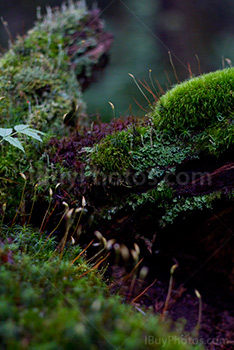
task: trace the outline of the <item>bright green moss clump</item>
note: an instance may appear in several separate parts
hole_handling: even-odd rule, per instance
[[[152,119],[153,123],[141,128],[132,127],[125,131],[119,132],[105,138],[94,149],[90,157],[92,165],[100,167],[106,173],[117,171],[124,175],[127,170],[143,172],[148,172],[150,179],[154,176],[159,178],[172,168],[174,169],[186,159],[196,158],[201,151],[217,156],[231,147],[234,142],[234,68],[228,68],[194,78],[177,85],[160,98],[149,117]]]
[[[179,135],[190,132],[200,132],[207,128],[213,126],[222,119],[230,120],[230,124],[234,116],[234,68],[228,68],[196,77],[177,85],[160,98],[155,107],[152,113],[152,117],[156,127],[169,133]]]
[[[88,156],[88,166],[96,178],[103,178],[112,184],[114,176],[120,181],[113,184],[133,189],[133,193],[124,197],[122,209],[130,207],[134,210],[144,203],[149,202],[157,206],[157,222],[164,226],[173,223],[176,218],[188,213],[197,211],[203,208],[208,208],[214,203],[221,200],[220,195],[216,195],[216,189],[207,184],[207,195],[200,192],[200,196],[187,192],[186,198],[181,194],[177,195],[176,189],[186,188],[192,180],[193,173],[198,173],[198,177],[202,177],[202,173],[199,169],[199,161],[204,170],[204,159],[213,164],[214,156],[220,159],[224,153],[226,157],[233,151],[234,143],[234,68],[228,68],[194,78],[177,85],[160,98],[149,115],[149,121],[143,126],[132,125],[126,130],[114,133],[101,140],[101,142],[93,147]],[[112,210],[107,210],[106,217],[111,219],[119,209],[119,204],[112,206]],[[189,166],[196,158],[196,164],[194,172]],[[152,187],[157,194],[152,200],[151,191]],[[183,184],[180,180],[181,172],[186,180]],[[161,189],[160,184],[165,184],[165,188]],[[168,188],[172,191],[168,197]],[[140,192],[134,193],[135,188]]]

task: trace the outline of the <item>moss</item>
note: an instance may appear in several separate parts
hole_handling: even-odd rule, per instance
[[[180,341],[179,335],[169,330],[170,324],[165,321],[161,323],[158,317],[147,313],[143,315],[128,305],[124,305],[118,296],[110,296],[108,289],[99,272],[89,272],[85,277],[81,277],[82,273],[89,271],[90,267],[81,258],[71,265],[71,261],[77,256],[80,251],[79,247],[67,247],[63,259],[60,261],[56,254],[53,254],[56,242],[50,239],[44,247],[45,240],[36,232],[26,227],[17,227],[9,229],[6,226],[1,234],[0,247],[0,257],[1,261],[0,274],[1,281],[0,290],[0,338],[2,346],[6,349],[76,349],[78,344],[83,350],[98,349],[110,350],[114,348],[125,348],[137,350],[146,349],[158,349],[158,343],[163,341],[167,350],[181,350],[200,349],[200,346],[190,346],[188,341]],[[146,343],[146,339],[152,340]]]
[[[229,68],[200,76],[189,80],[177,85],[160,98],[149,117],[153,120],[153,125],[149,124],[144,127],[139,127],[137,131],[133,125],[129,130],[114,134],[101,141],[93,150],[90,157],[92,165],[102,168],[103,172],[109,173],[116,171],[123,174],[128,170],[133,171],[148,172],[150,178],[155,175],[159,177],[163,175],[165,171],[180,164],[187,158],[196,157],[201,151],[216,156],[227,150],[233,145],[234,125],[233,121],[234,109],[233,89],[234,85],[234,68]]]
[[[164,212],[160,220],[160,226],[164,227],[169,224],[173,224],[176,218],[180,217],[183,218],[188,217],[188,215],[192,213],[200,210],[204,210],[206,208],[212,210],[213,204],[222,198],[222,192],[218,191],[210,194],[201,195],[185,198],[184,197],[180,198],[175,196],[172,201],[166,202],[163,201],[159,206],[159,208],[163,208]]]
[[[116,132],[104,138],[87,152],[87,175],[95,174],[97,184],[102,184],[103,178],[105,185],[113,185],[111,197],[112,203],[106,204],[102,212],[104,217],[111,220],[121,212],[127,213],[130,207],[134,210],[139,209],[145,202],[152,203],[154,208],[157,207],[157,222],[163,226],[173,223],[176,217],[185,215],[203,208],[208,208],[216,201],[220,201],[220,195],[210,189],[211,194],[199,195],[189,194],[189,198],[182,195],[177,197],[176,192],[177,183],[176,178],[181,169],[193,159],[202,160],[204,156],[214,162],[214,157],[220,157],[224,152],[233,150],[234,136],[234,125],[233,121],[234,109],[233,89],[234,85],[234,69],[230,68],[203,75],[189,80],[177,85],[160,98],[153,110],[148,116],[150,120],[143,125],[135,124],[129,126],[127,130]],[[169,179],[168,186],[174,194],[168,196],[168,191],[162,191],[159,197],[158,188],[159,184],[166,183]],[[119,198],[116,198],[116,188],[125,190],[120,191]],[[156,196],[152,196],[152,192],[157,192]],[[190,170],[185,175],[189,178]]]
[[[131,180],[128,184],[130,185],[137,181],[137,174],[143,174],[146,180],[151,182],[160,180],[164,176],[175,171],[176,167],[184,161],[191,152],[192,147],[178,140],[171,140],[165,139],[162,132],[154,130],[150,127],[138,127],[134,124],[126,131],[118,132],[106,137],[90,151],[90,167],[96,169],[101,169],[102,173],[109,174],[116,172],[123,176],[123,181],[129,179],[129,171],[131,175]]]
[[[44,165],[38,161],[44,152],[46,157],[45,147],[51,135],[58,137],[68,134],[71,129],[77,128],[79,118],[79,127],[88,124],[88,118],[85,112],[85,105],[81,91],[88,80],[90,80],[99,64],[103,64],[103,57],[107,55],[112,40],[109,34],[104,32],[103,24],[98,16],[98,10],[88,11],[83,2],[68,2],[68,6],[64,3],[60,9],[51,10],[48,6],[46,16],[40,17],[33,28],[23,37],[18,37],[7,53],[0,60],[0,123],[2,127],[12,127],[18,124],[28,124],[35,129],[43,131],[48,135],[43,138],[43,145],[39,145],[35,142],[31,142],[25,148],[27,154],[19,156],[19,152],[10,145],[0,144],[0,152],[5,155],[0,160],[0,175],[2,183],[1,203],[7,201],[15,208],[19,200],[20,191],[9,185],[20,182],[18,172],[28,174],[29,170],[34,174],[33,178],[36,182],[36,176],[41,170],[36,168],[36,165]],[[92,49],[96,52],[94,56]],[[55,178],[51,176],[51,181]]]
[[[134,137],[130,129],[126,131],[117,132],[107,136],[98,144],[94,147],[91,153],[91,166],[99,166],[103,171],[108,173],[111,172],[118,172],[122,175],[131,165],[131,159],[130,154],[132,147],[132,141]]]
[[[9,50],[0,60],[0,73],[1,77],[0,88],[0,113],[2,125],[12,126],[18,123],[25,123],[44,131],[53,133],[57,135],[66,133],[63,125],[73,122],[85,114],[85,104],[82,97],[81,91],[85,84],[87,79],[91,79],[95,68],[99,63],[103,64],[103,56],[107,55],[112,40],[110,35],[103,30],[103,25],[98,16],[98,10],[88,11],[83,2],[69,3],[67,7],[64,3],[60,10],[47,8],[47,15],[38,19],[33,28],[23,37],[19,37]],[[91,50],[96,50],[94,55]]]
[[[233,119],[234,101],[233,91],[234,83],[234,68],[229,68],[202,75],[198,77],[190,79],[176,86],[161,97],[155,106],[152,113],[152,117],[156,127],[172,134],[180,135],[184,132],[200,132],[207,128],[214,126],[222,118],[229,119]]]

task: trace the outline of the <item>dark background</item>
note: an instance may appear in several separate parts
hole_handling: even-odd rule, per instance
[[[148,75],[149,69],[152,69],[153,76],[159,80],[161,84],[166,84],[165,69],[172,82],[176,82],[167,51],[171,51],[178,76],[180,80],[186,79],[189,75],[187,64],[191,65],[192,71],[196,76],[199,72],[197,54],[201,63],[201,69],[203,73],[221,68],[226,57],[234,62],[234,0],[175,0],[113,0],[101,0],[97,1],[89,0],[87,2],[90,8],[96,2],[102,11],[102,16],[105,20],[107,29],[114,34],[115,40],[112,48],[110,64],[99,78],[85,94],[89,113],[93,114],[99,112],[104,119],[109,119],[112,114],[108,101],[114,102],[116,109],[116,115],[123,115],[132,103],[135,114],[139,109],[132,98],[133,96],[146,107],[146,103],[127,73],[135,74],[136,78],[149,80]],[[0,0],[0,14],[8,23],[13,36],[17,34],[24,34],[35,22],[37,6],[41,6],[44,11],[46,5],[56,6],[61,4],[62,0]],[[0,37],[0,42],[3,47],[7,47],[7,36],[1,24]]]

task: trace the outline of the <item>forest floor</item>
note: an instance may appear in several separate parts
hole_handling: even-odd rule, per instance
[[[184,326],[185,333],[182,334],[182,340],[185,335],[185,341],[195,345],[199,343],[203,345],[207,350],[229,350],[234,349],[234,294],[232,290],[224,290],[222,282],[217,280],[214,283],[213,279],[202,276],[199,282],[199,290],[202,297],[202,318],[199,333],[195,332],[199,316],[199,300],[194,291],[197,286],[196,280],[192,281],[188,286],[184,285],[182,279],[178,280],[175,276],[173,283],[173,288],[167,310],[164,310],[164,316],[176,321]],[[146,292],[133,303],[140,313],[147,309],[151,309],[152,313],[162,315],[169,288],[169,278],[161,273],[157,276],[153,270],[149,271],[149,276],[144,282],[137,278],[133,285],[131,278],[123,284],[122,276],[124,275],[124,269],[115,266],[111,268],[113,279],[119,281],[119,284],[115,282],[113,290],[119,292],[125,299],[129,303],[142,293],[156,278],[156,281]]]

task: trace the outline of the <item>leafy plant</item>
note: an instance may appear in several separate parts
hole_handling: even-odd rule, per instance
[[[22,145],[22,144],[17,137],[13,137],[22,134],[28,136],[41,142],[43,141],[39,135],[44,135],[44,133],[40,131],[36,130],[32,128],[28,125],[21,124],[19,125],[14,126],[14,128],[0,128],[0,138],[1,136],[0,143],[1,143],[5,141],[9,143],[15,147],[19,149],[25,153],[25,151]]]

